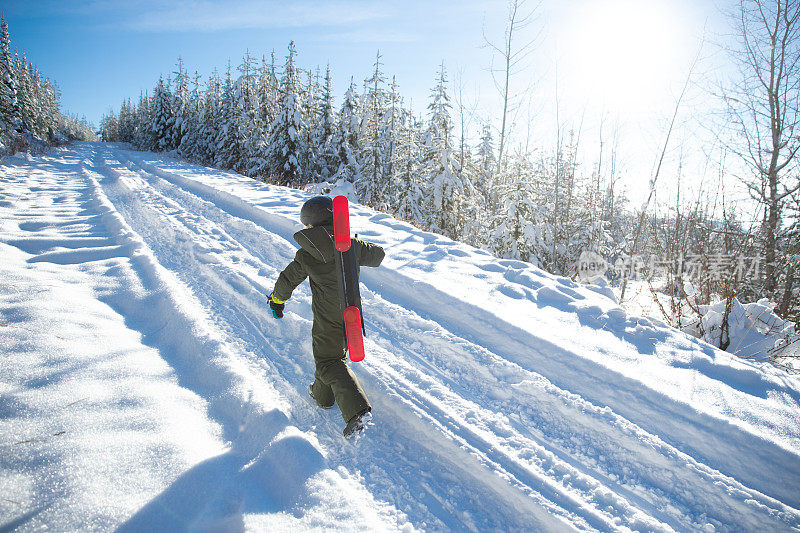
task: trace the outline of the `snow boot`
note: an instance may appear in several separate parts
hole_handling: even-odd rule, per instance
[[[343,431],[343,435],[346,439],[351,440],[355,438],[362,433],[365,428],[370,424],[372,417],[370,410],[366,409],[351,418]]]

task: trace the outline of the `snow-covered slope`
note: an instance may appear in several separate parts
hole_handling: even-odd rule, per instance
[[[310,292],[306,283],[296,291],[281,322],[272,318],[265,300],[279,271],[293,258],[299,209],[307,194],[113,145],[86,143],[54,151],[44,158],[9,158],[0,174],[0,529],[243,530],[335,529],[350,530],[783,530],[800,527],[800,385],[797,380],[734,358],[649,319],[630,317],[605,296],[517,261],[502,260],[357,205],[353,210],[352,230],[386,248],[387,258],[381,268],[361,270],[367,333],[367,360],[353,366],[373,403],[376,425],[355,446],[343,440],[338,410],[322,411],[310,403],[304,391],[312,377]]]

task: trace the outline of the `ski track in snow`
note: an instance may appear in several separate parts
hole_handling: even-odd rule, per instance
[[[379,269],[362,269],[362,293],[367,331],[367,361],[353,366],[374,406],[375,424],[355,446],[341,439],[343,423],[337,409],[323,411],[312,405],[305,390],[314,373],[310,342],[310,291],[305,283],[295,291],[283,320],[272,319],[266,299],[279,272],[295,254],[293,235],[303,193],[109,144],[82,143],[30,161],[15,159],[2,170],[0,254],[13,249],[2,262],[13,275],[40,268],[74,275],[142,343],[138,349],[163,362],[169,383],[186,397],[181,405],[197,429],[197,443],[179,442],[173,456],[150,456],[152,474],[131,501],[94,508],[82,499],[75,516],[102,529],[288,529],[292,528],[485,530],[786,530],[800,528],[800,468],[797,382],[735,360],[647,319],[628,317],[612,302],[568,280],[543,273],[524,263],[499,259],[356,205],[352,210],[354,231],[386,247],[387,259]],[[48,507],[37,507],[33,494],[48,493],[43,476],[68,463],[67,455],[40,466],[24,498],[0,500],[0,527],[34,528],[57,524],[74,491],[50,490]],[[0,383],[0,427],[17,430],[14,405],[24,399],[25,377]],[[24,459],[0,453],[5,492],[24,475]],[[53,202],[37,206],[45,216],[27,215],[22,206],[49,194]],[[10,323],[19,304],[2,300],[0,322]],[[18,328],[33,320],[17,309]],[[33,344],[45,342],[35,337],[14,342]]]

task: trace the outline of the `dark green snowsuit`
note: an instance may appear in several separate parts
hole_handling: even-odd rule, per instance
[[[345,363],[345,336],[334,257],[333,226],[315,226],[294,233],[294,238],[300,246],[293,261],[280,273],[272,294],[279,300],[288,300],[294,289],[308,277],[312,293],[313,324],[312,329],[312,345],[316,368],[312,394],[320,405],[328,407],[337,402],[346,422],[355,415],[371,407],[363,391],[352,372]],[[386,254],[380,246],[357,239],[351,239],[351,247],[357,266],[378,267]]]

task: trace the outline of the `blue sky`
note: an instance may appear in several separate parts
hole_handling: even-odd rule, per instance
[[[289,8],[285,2],[246,1],[242,2],[181,1],[175,2],[128,1],[48,2],[5,0],[1,3],[12,34],[12,45],[23,49],[44,74],[58,81],[62,91],[62,106],[68,111],[81,114],[96,122],[109,106],[117,106],[124,97],[138,96],[140,89],[152,88],[160,73],[172,72],[179,55],[187,67],[207,78],[214,66],[223,71],[229,57],[235,68],[247,48],[256,56],[274,51],[282,64],[289,41],[294,40],[298,50],[298,63],[306,69],[331,64],[335,78],[337,95],[341,97],[352,74],[358,82],[367,77],[377,51],[381,51],[387,74],[397,74],[403,95],[414,100],[426,98],[438,65],[444,60],[449,65],[481,65],[481,29],[485,17],[488,24],[501,23],[505,13],[505,2],[444,2],[431,5],[427,2],[292,2]]]
[[[487,118],[499,124],[499,99],[489,72],[493,57],[482,36],[501,41],[508,7],[507,0],[411,1],[398,2],[353,0],[280,2],[257,0],[226,2],[214,0],[181,0],[172,2],[91,0],[65,1],[0,0],[3,12],[9,24],[13,46],[24,50],[35,65],[62,88],[62,108],[97,123],[106,109],[117,108],[124,97],[137,98],[141,90],[151,89],[160,74],[172,72],[179,55],[190,72],[199,71],[205,80],[214,67],[223,72],[229,58],[235,68],[246,50],[257,56],[274,51],[282,64],[289,40],[295,40],[300,67],[332,66],[336,96],[340,99],[352,75],[358,84],[369,75],[377,50],[381,51],[385,74],[396,75],[402,96],[422,113],[439,64],[445,62],[453,90],[460,78],[464,100],[474,108],[473,131]],[[664,125],[704,33],[717,40],[725,28],[719,9],[733,0],[541,0],[529,0],[525,8],[538,6],[534,23],[519,34],[520,42],[538,36],[537,45],[514,79],[514,91],[531,88],[521,108],[514,130],[520,143],[529,132],[533,143],[552,134],[556,123],[556,94],[559,121],[565,129],[581,127],[582,134],[594,144],[601,121],[618,126],[623,140],[621,151],[635,192],[649,175],[663,137]],[[718,71],[718,59],[706,43],[701,72],[702,76]],[[688,102],[699,109],[706,106],[705,96],[696,94]]]

